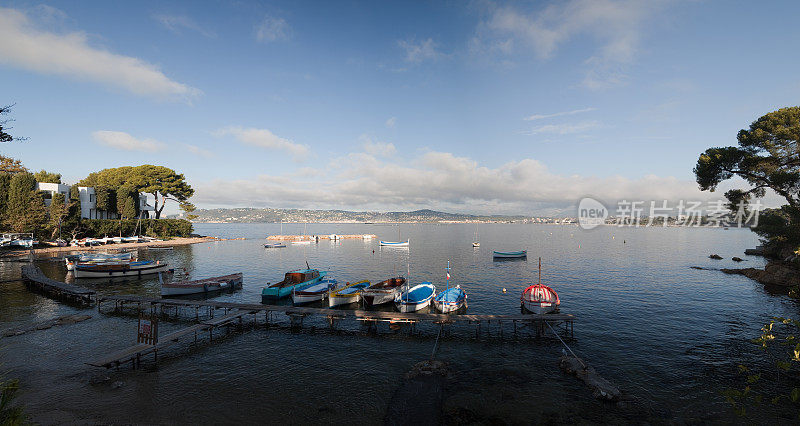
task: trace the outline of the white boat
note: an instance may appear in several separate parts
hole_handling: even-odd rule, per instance
[[[330,240],[335,241],[337,241],[341,239],[341,236],[340,236],[336,234],[331,234],[328,236]]]
[[[480,243],[478,239],[478,226],[476,222],[476,228],[472,245],[473,248],[476,248],[480,246]]]
[[[424,282],[402,292],[395,297],[395,304],[398,310],[405,313],[418,311],[429,306],[435,294],[435,288],[431,282]]]
[[[300,287],[300,286],[295,287],[292,292],[292,296],[293,304],[300,305],[325,300],[328,296],[329,292],[336,289],[338,285],[337,280],[330,278],[326,278],[321,281]]]
[[[73,272],[76,278],[107,278],[131,276],[139,276],[168,271],[169,266],[166,262],[154,261],[137,261],[135,262],[113,262],[93,263],[77,264]]]
[[[467,307],[467,295],[461,288],[459,284],[452,288],[449,287],[450,273],[450,263],[448,260],[448,265],[446,269],[446,290],[438,293],[434,296],[433,303],[437,310],[443,313],[451,313]]]
[[[360,302],[361,298],[361,294],[364,288],[368,287],[371,283],[367,280],[363,280],[351,284],[349,283],[342,287],[332,291],[328,294],[329,307],[333,307],[343,305]]]
[[[410,242],[409,240],[402,242],[392,242],[380,240],[382,241],[379,242],[380,246],[399,247],[408,247]]]
[[[238,273],[229,275],[198,280],[167,283],[161,283],[161,296],[171,296],[195,294],[201,294],[218,291],[241,288],[242,284],[242,273]]]
[[[172,246],[150,246],[146,247],[148,250],[165,251],[169,251],[174,249],[174,247]]]
[[[0,246],[10,247],[14,246],[26,248],[32,248],[35,243],[32,233],[12,233],[8,234],[3,234],[0,242]]]
[[[403,277],[396,277],[371,285],[362,291],[362,298],[367,306],[371,306],[380,305],[386,303],[390,303],[394,301],[397,294],[402,291],[402,286],[406,284],[406,279]]]
[[[298,245],[303,244],[310,244],[313,242],[310,240],[301,240],[297,241],[293,241],[292,244]]]
[[[130,261],[135,259],[134,252],[126,252],[124,253],[92,253],[80,255],[73,255],[65,257],[66,267],[68,271],[73,271],[77,263],[92,263],[113,262]]]

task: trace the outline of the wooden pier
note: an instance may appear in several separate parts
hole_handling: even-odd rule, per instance
[[[96,292],[79,286],[58,281],[46,277],[39,267],[32,264],[22,266],[22,276],[28,286],[44,293],[53,298],[83,305],[89,305],[93,304],[95,300]]]

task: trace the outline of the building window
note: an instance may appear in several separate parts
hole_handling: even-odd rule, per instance
[[[95,200],[95,196],[94,194],[90,194],[89,197],[89,202],[94,202]]]

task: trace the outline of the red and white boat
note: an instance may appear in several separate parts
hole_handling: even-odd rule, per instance
[[[195,294],[201,294],[218,291],[240,288],[242,287],[242,273],[235,273],[235,274],[192,281],[186,281],[166,283],[161,283],[161,296],[169,296]]]
[[[541,284],[541,258],[539,258],[539,280],[537,284],[527,287],[523,292],[521,296],[521,303],[524,309],[535,314],[544,314],[557,311],[560,305],[560,300],[556,292],[548,286]]]

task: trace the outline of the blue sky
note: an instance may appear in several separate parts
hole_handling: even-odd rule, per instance
[[[561,2],[188,2],[0,2],[0,104],[13,104],[14,132],[30,140],[1,146],[0,153],[21,159],[28,168],[61,172],[67,182],[75,182],[93,170],[124,165],[162,164],[185,174],[196,191],[193,201],[200,207],[235,206],[401,210],[428,208],[467,212],[558,214],[569,210],[585,194],[605,200],[708,199],[696,189],[691,170],[699,153],[708,147],[734,144],[736,132],[767,111],[796,104],[800,96],[798,2],[778,2],[569,0]]]

